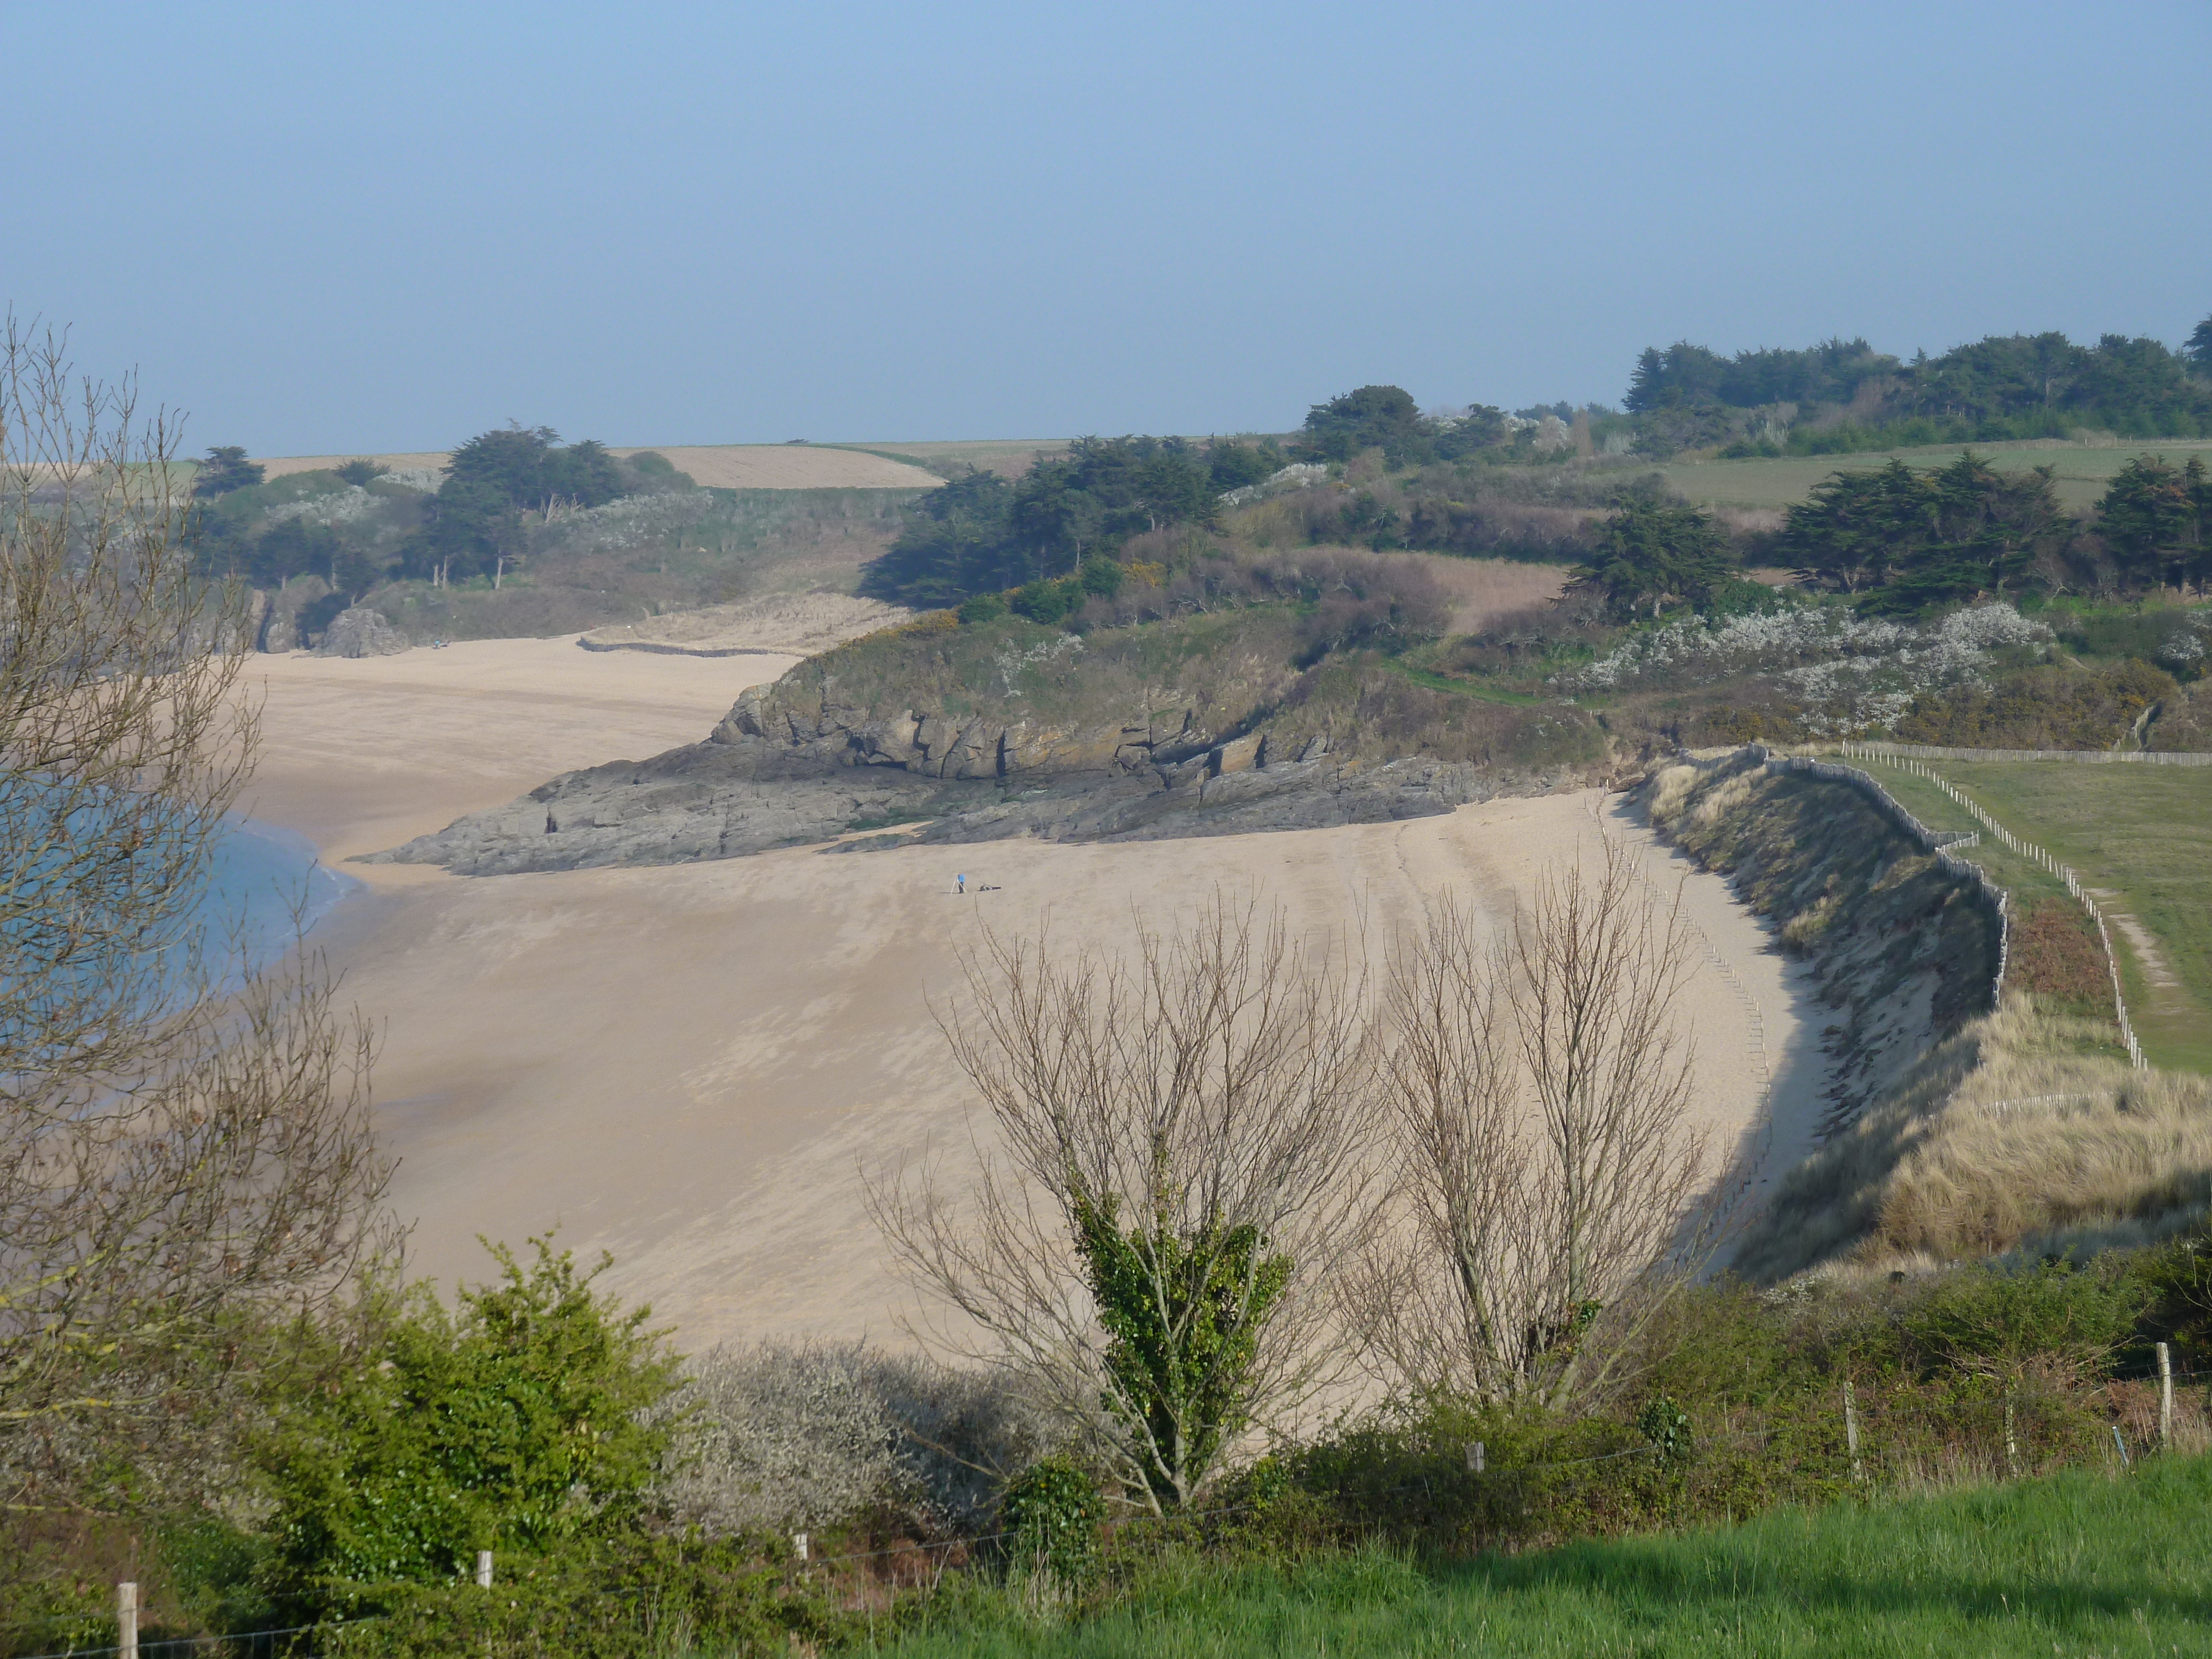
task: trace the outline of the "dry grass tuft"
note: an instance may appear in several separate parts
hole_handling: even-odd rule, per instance
[[[1830,1260],[1876,1271],[1917,1268],[2014,1252],[2084,1251],[2163,1237],[2203,1214],[2212,1196],[2212,1085],[2191,1074],[2131,1071],[2123,1060],[2089,1050],[2110,1036],[2100,1023],[2049,1012],[2026,995],[2013,995],[2000,1012],[1972,1024],[1922,1058],[1884,1098],[1790,1173],[1736,1265],[1752,1277],[1777,1278]]]

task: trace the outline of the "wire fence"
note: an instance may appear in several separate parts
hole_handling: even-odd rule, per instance
[[[2002,750],[1889,743],[1861,743],[1852,745],[1862,751],[1886,757],[2004,762],[2045,761],[2094,764],[2128,763],[2191,767],[2212,765],[2212,753],[2187,751],[2156,751],[2105,750]]]
[[[2147,1061],[2134,1029],[2126,1003],[2119,961],[2103,910],[2083,887],[2076,872],[2040,846],[2027,842],[2005,828],[1995,817],[1953,784],[1921,761],[1885,751],[1896,746],[1847,744],[1841,745],[1843,753],[1881,760],[1934,785],[2016,855],[2024,858],[2058,880],[2085,909],[2095,925],[2108,971],[2118,1023],[2133,1069],[2147,1069]]]
[[[1906,1387],[1855,1386],[1847,1374],[1832,1376],[1824,1404],[1761,1418],[1759,1407],[1740,1407],[1678,1449],[1655,1442],[1561,1458],[1520,1458],[1510,1447],[1485,1447],[1481,1440],[1434,1443],[1406,1457],[1428,1462],[1421,1474],[1337,1495],[1349,1510],[1372,1516],[1397,1500],[1413,1500],[1415,1510],[1450,1516],[1487,1494],[1507,1507],[1560,1492],[1562,1477],[1626,1462],[1650,1462],[1688,1483],[1735,1460],[1788,1460],[1790,1474],[1809,1486],[1869,1494],[1981,1480],[2002,1480],[2100,1462],[2112,1474],[2126,1474],[2143,1455],[2212,1448],[2212,1372],[2176,1369],[2159,1344],[2159,1370],[2063,1392],[2020,1384],[1942,1403],[1919,1397]],[[930,1565],[908,1584],[892,1579],[842,1579],[849,1598],[866,1585],[889,1597],[932,1588],[947,1571],[1023,1534],[1003,1528],[848,1551],[815,1551],[798,1534],[780,1568],[784,1589],[838,1589],[838,1570],[900,1558]],[[21,1659],[172,1659],[225,1650],[246,1659],[276,1659],[293,1652],[342,1652],[352,1634],[372,1638],[392,1613],[202,1637],[144,1637],[137,1643],[58,1648]],[[1161,1553],[1204,1541],[1190,1531],[1264,1513],[1263,1501],[1205,1507],[1178,1532],[1175,1520],[1136,1512],[1108,1527],[1119,1552]],[[642,1617],[647,1593],[594,1593],[591,1612],[606,1620]],[[501,1583],[488,1583],[486,1607],[495,1608]]]
[[[1926,852],[1930,853],[1946,872],[1966,883],[1991,912],[1996,930],[1996,963],[1989,993],[1989,1006],[1993,1012],[2002,1003],[2011,955],[2010,901],[2008,891],[1991,880],[1978,863],[1958,856],[1960,850],[1980,844],[1978,836],[1933,831],[1869,774],[1858,769],[1805,755],[1779,755],[1760,743],[1745,746],[1769,772],[1799,773],[1849,785],[1869,799],[1879,810]]]

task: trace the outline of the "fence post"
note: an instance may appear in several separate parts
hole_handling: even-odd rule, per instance
[[[2169,1449],[2172,1413],[2172,1381],[2169,1346],[2162,1341],[2155,1346],[2160,1382],[2160,1405],[2159,1425],[2160,1444],[2162,1451]]]
[[[477,1554],[476,1583],[479,1588],[489,1589],[493,1583],[493,1553],[489,1550],[480,1550]]]
[[[137,1586],[135,1582],[119,1582],[117,1586],[118,1652],[120,1659],[139,1659]]]
[[[1843,1381],[1843,1401],[1846,1443],[1852,1479],[1855,1482],[1862,1482],[1863,1479],[1853,1384],[1848,1377]]]

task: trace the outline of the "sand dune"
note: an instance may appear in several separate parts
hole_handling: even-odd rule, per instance
[[[959,1139],[965,1098],[930,1012],[956,984],[956,951],[981,926],[1025,929],[1046,916],[1066,938],[1126,944],[1138,914],[1161,923],[1221,885],[1279,899],[1301,928],[1342,930],[1364,916],[1375,942],[1449,888],[1500,919],[1544,858],[1596,841],[1596,796],[1500,801],[1425,821],[1269,836],[1100,847],[1018,843],[829,855],[808,848],[700,866],[464,879],[407,868],[370,868],[374,894],[333,921],[325,938],[362,1006],[387,1022],[376,1080],[383,1133],[403,1161],[396,1197],[416,1225],[416,1266],[445,1281],[481,1270],[476,1233],[514,1240],[559,1222],[566,1243],[617,1254],[616,1285],[678,1323],[685,1346],[775,1333],[890,1334],[902,1297],[859,1205],[855,1166]],[[507,798],[556,771],[699,736],[743,684],[769,675],[763,660],[582,653],[566,641],[502,641],[356,663],[293,657],[270,665],[260,811],[343,856]],[[1716,878],[1690,876],[1687,902],[1707,948],[1691,994],[1700,1042],[1698,1111],[1720,1142],[1758,1137],[1771,1085],[1771,1169],[1802,1152],[1822,1078],[1790,971]],[[1613,824],[1637,842],[1652,881],[1670,893],[1683,866],[1632,826]]]

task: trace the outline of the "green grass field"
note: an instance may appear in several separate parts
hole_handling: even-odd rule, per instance
[[[1426,1566],[1381,1549],[1279,1565],[1237,1567],[1166,1562],[1147,1571],[1106,1611],[1068,1622],[1020,1616],[997,1596],[946,1605],[932,1623],[883,1649],[917,1659],[982,1659],[1048,1654],[1077,1659],[1146,1656],[1603,1656],[1855,1659],[1865,1656],[2204,1655],[2212,1650],[2212,1460],[2175,1457],[2117,1479],[2084,1472],[1985,1490],[1770,1516],[1735,1528],[1565,1547],[1523,1556]]]
[[[1674,463],[1656,468],[1674,489],[1694,501],[1742,507],[1780,507],[1807,499],[1812,487],[1836,471],[1879,468],[1895,457],[1923,469],[1942,466],[1957,456],[1961,447],[1956,445],[1854,454]],[[2112,477],[2129,461],[2148,452],[2183,465],[2191,455],[2203,457],[2212,465],[2212,441],[2145,440],[2106,448],[2031,441],[1971,446],[2002,471],[2021,471],[2043,464],[2056,466],[2059,498],[2069,507],[2089,507],[2102,495]]]
[[[2154,941],[2179,985],[2154,986],[2139,952],[2123,933],[2118,939],[2131,1017],[2148,1058],[2155,1064],[2212,1073],[2212,768],[2078,764],[2054,762],[1942,762],[1930,766],[2022,839],[2046,848],[2089,886],[2118,893],[2105,907],[2133,916]],[[1973,822],[1932,786],[1894,766],[1862,763],[1931,829],[1973,829]],[[2023,902],[2063,894],[2063,889],[2035,866],[1987,840],[1969,854]]]

